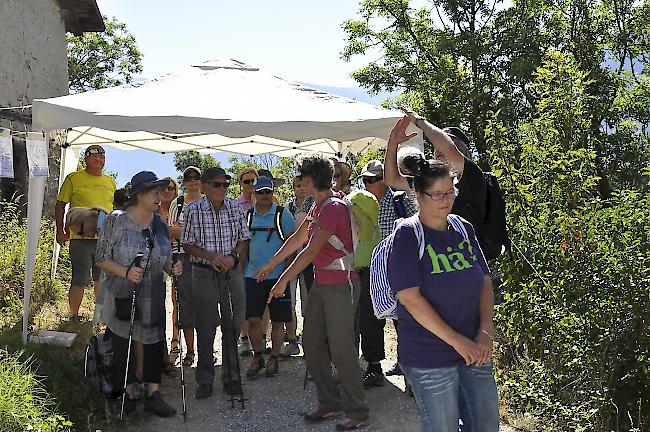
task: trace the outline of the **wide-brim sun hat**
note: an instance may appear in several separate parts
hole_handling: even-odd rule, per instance
[[[275,188],[278,188],[283,185],[286,181],[284,178],[274,178],[270,170],[264,169],[259,169],[257,172],[259,177],[265,177],[270,178]]]
[[[169,183],[169,179],[159,179],[156,174],[151,171],[140,171],[131,178],[130,185],[128,188],[127,193],[128,199],[143,191],[154,188],[167,186]]]

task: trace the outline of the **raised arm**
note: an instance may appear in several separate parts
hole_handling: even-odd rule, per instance
[[[416,131],[407,135],[406,130],[411,122],[408,116],[405,116],[398,121],[392,130],[388,142],[384,162],[384,183],[396,190],[401,190],[410,191],[410,187],[406,179],[399,171],[397,160],[397,154],[399,145],[407,141],[417,135]]]
[[[423,117],[410,110],[402,109],[411,123],[422,130],[425,135],[435,148],[436,152],[445,157],[455,170],[460,179],[464,168],[464,156],[458,149],[450,137],[439,128],[432,124]]]

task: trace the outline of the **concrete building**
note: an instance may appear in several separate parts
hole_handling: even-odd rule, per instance
[[[103,21],[96,0],[2,0],[0,10],[0,108],[30,105],[33,99],[68,95],[68,73],[66,31],[78,35],[84,32],[100,32],[105,30]],[[14,179],[1,179],[0,190],[4,199],[10,199],[15,196],[26,196],[28,180],[27,158],[24,139],[14,139]],[[60,151],[50,146],[50,176],[47,184],[44,211],[46,215],[52,211],[57,192]],[[13,126],[14,130],[31,130],[31,109],[16,109],[12,110],[0,110],[0,126],[7,128]]]

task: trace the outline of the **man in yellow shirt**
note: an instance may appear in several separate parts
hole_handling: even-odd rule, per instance
[[[70,207],[89,207],[98,206],[110,212],[113,207],[113,198],[116,187],[115,181],[109,176],[102,173],[105,163],[105,151],[101,146],[93,145],[87,148],[84,155],[85,169],[70,174],[65,178],[58,196],[55,208],[56,240],[62,247],[70,239],[70,249],[69,253],[72,267],[72,279],[69,294],[70,318],[78,317],[79,308],[83,299],[84,289],[90,284],[91,268],[94,285],[95,297],[98,291],[100,271],[95,265],[94,259],[97,240],[96,235],[86,236],[70,233],[64,223],[64,217],[66,206],[69,202]]]

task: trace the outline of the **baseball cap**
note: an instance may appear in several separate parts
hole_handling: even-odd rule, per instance
[[[366,164],[361,173],[358,177],[375,177],[383,175],[383,163],[377,160],[371,160]]]
[[[84,159],[92,155],[103,155],[105,154],[105,150],[99,145],[91,145],[85,150],[84,155]]]
[[[286,181],[285,179],[281,178],[274,178],[270,170],[264,169],[260,169],[256,172],[258,172],[258,176],[262,177],[266,177],[270,179],[275,187],[279,187],[283,185]]]
[[[256,179],[254,184],[255,188],[255,192],[260,191],[265,189],[273,191],[274,187],[272,179],[268,177],[264,176],[261,176]]]
[[[226,180],[231,180],[231,176],[227,174],[223,168],[219,167],[211,167],[201,174],[201,182],[204,183],[221,176],[225,176]]]

